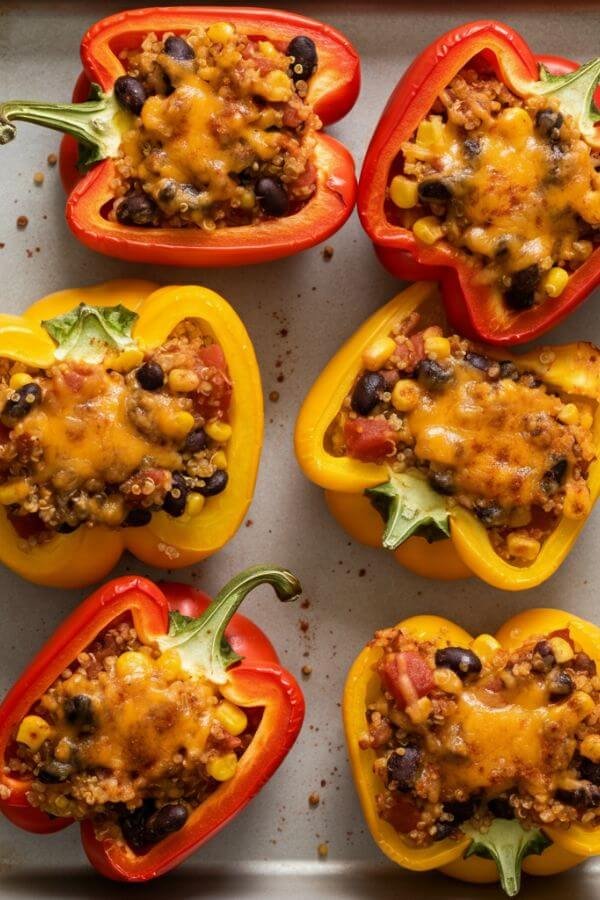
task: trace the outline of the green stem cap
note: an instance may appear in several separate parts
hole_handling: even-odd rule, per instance
[[[227,669],[241,659],[232,649],[224,635],[226,627],[248,593],[263,584],[270,584],[281,601],[286,602],[295,599],[301,592],[301,584],[290,571],[278,567],[256,566],[245,570],[227,583],[200,617],[191,619],[177,612],[170,613],[170,625],[168,634],[158,638],[157,643],[161,653],[174,647],[178,650],[184,668],[191,673],[203,675],[215,684],[224,684],[227,680]]]
[[[539,829],[526,830],[518,821],[496,818],[485,833],[468,824],[461,825],[461,830],[473,839],[464,856],[467,858],[473,855],[492,860],[496,863],[502,888],[509,897],[514,897],[519,893],[521,882],[521,867],[523,859],[528,855],[539,855],[553,842]]]
[[[81,146],[79,163],[81,167],[87,167],[103,159],[116,156],[119,151],[123,131],[131,117],[117,102],[113,94],[106,94],[94,83],[91,87],[91,97],[87,102],[66,104],[29,101],[10,101],[0,104],[0,146],[9,143],[16,136],[16,128],[12,121],[19,120],[33,123],[74,136]]]
[[[392,474],[389,481],[365,491],[366,495],[386,523],[382,543],[384,549],[395,550],[412,535],[424,536],[430,543],[450,536],[449,515],[441,495],[434,491],[423,476],[416,472],[407,471],[399,474]]]

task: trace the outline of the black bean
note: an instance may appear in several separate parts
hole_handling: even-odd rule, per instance
[[[119,817],[119,823],[124,839],[132,850],[136,853],[142,853],[146,851],[151,843],[147,836],[146,825],[147,820],[154,810],[154,801],[145,800],[143,805],[132,811],[128,810]]]
[[[418,378],[429,388],[437,388],[449,383],[453,379],[454,375],[452,367],[442,365],[435,360],[425,359],[420,364],[418,368]]]
[[[437,842],[445,839],[453,834],[457,828],[457,824],[453,822],[439,821],[435,825],[435,833],[433,836],[433,840]]]
[[[184,478],[178,474],[174,474],[172,480],[172,485],[171,489],[166,495],[163,505],[164,510],[172,517],[179,517],[183,514],[185,510],[188,491]]]
[[[402,792],[406,792],[410,791],[416,779],[419,769],[421,757],[421,753],[417,748],[408,746],[403,748],[401,752],[393,752],[389,757],[387,763],[387,772],[388,782],[391,781],[397,782],[397,789]]]
[[[471,650],[464,648],[452,646],[436,650],[435,657],[435,663],[437,667],[441,667],[448,668],[455,672],[461,679],[465,679],[468,675],[480,673],[482,667],[482,663],[478,656]]]
[[[292,58],[292,63],[290,69],[290,75],[294,82],[302,80],[307,81],[314,73],[317,67],[318,61],[318,57],[316,47],[314,42],[311,38],[301,35],[292,39],[287,48],[286,54]]]
[[[184,39],[179,36],[171,35],[164,42],[164,52],[171,58],[178,61],[185,61],[195,59],[195,53],[192,47]]]
[[[63,706],[66,720],[71,724],[83,726],[89,726],[93,724],[94,720],[94,715],[92,698],[88,695],[84,694],[79,694],[66,699]]]
[[[37,383],[31,382],[12,392],[10,399],[6,403],[2,412],[3,416],[10,420],[19,420],[23,418],[37,405],[42,401],[42,391],[40,387]]]
[[[117,78],[114,84],[114,95],[121,106],[135,114],[139,115],[146,100],[147,96],[144,86],[137,78],[128,75],[124,75]]]
[[[514,809],[510,802],[509,798],[504,796],[499,796],[489,800],[487,804],[489,811],[495,818],[506,819],[513,819],[515,816]]]
[[[569,675],[564,670],[553,669],[550,674],[547,681],[549,692],[550,700],[561,700],[572,693],[575,688],[574,683]]]
[[[67,522],[63,522],[56,529],[57,532],[61,534],[68,534],[72,533],[77,530],[80,524],[72,525]]]
[[[454,826],[467,821],[472,818],[479,804],[478,797],[471,797],[464,801],[450,801],[443,804],[443,812],[452,816]]]
[[[351,399],[351,406],[354,411],[362,416],[366,416],[372,411],[377,404],[379,399],[379,393],[385,389],[385,382],[383,376],[376,372],[366,372],[358,380],[354,388]]]
[[[553,141],[559,140],[559,133],[564,121],[562,114],[558,110],[554,110],[550,108],[546,108],[537,111],[535,119],[536,126],[543,136]]]
[[[504,518],[504,511],[498,504],[492,503],[487,503],[489,504],[476,506],[474,509],[475,514],[486,527],[494,527],[501,523]]]
[[[494,361],[488,357],[474,352],[466,352],[464,359],[468,364],[477,369],[486,373],[494,363]]]
[[[162,202],[168,203],[176,197],[179,188],[178,182],[172,179],[169,179],[162,184],[158,192],[158,199]]]
[[[472,158],[478,155],[481,151],[481,143],[479,139],[474,137],[470,137],[465,140],[463,146],[467,157]]]
[[[267,176],[259,178],[255,185],[255,193],[260,203],[262,209],[267,215],[278,217],[285,215],[288,211],[289,207],[289,198],[283,185],[279,179]]]
[[[418,184],[418,195],[420,200],[424,202],[446,202],[450,200],[452,196],[452,192],[451,188],[447,182],[437,178],[424,180]]]
[[[577,764],[577,767],[581,778],[590,782],[595,786],[600,787],[600,763],[595,762],[585,757],[580,757]]]
[[[512,274],[511,285],[505,293],[505,298],[507,303],[512,309],[519,310],[529,309],[533,306],[535,298],[535,290],[539,283],[541,277],[541,273],[538,265],[534,264]]]
[[[532,666],[533,670],[537,672],[548,672],[554,667],[556,660],[550,644],[547,640],[542,640],[536,644],[533,651]]]
[[[145,194],[140,194],[136,193],[125,197],[118,206],[116,212],[117,220],[122,224],[132,224],[138,226],[151,226],[155,219],[157,212],[157,207],[154,201],[150,197]]]
[[[509,379],[515,381],[519,380],[519,371],[516,365],[511,360],[507,360],[499,362],[500,367],[499,376],[500,379]]]
[[[448,470],[443,471],[429,471],[428,478],[429,483],[434,490],[443,495],[452,495],[455,491],[454,475],[452,471]]]
[[[600,805],[600,788],[592,784],[572,789],[568,789],[560,788],[555,791],[555,798],[565,804],[581,809],[587,809],[598,808]]]
[[[155,843],[163,839],[170,834],[180,830],[185,824],[188,818],[188,812],[186,806],[176,803],[172,803],[164,806],[154,812],[148,819],[145,827],[146,837],[150,842]]]
[[[152,518],[152,512],[148,509],[140,507],[138,508],[134,508],[130,510],[122,523],[123,527],[142,527],[148,525]]]
[[[187,435],[183,448],[184,451],[190,453],[196,453],[206,448],[208,440],[206,433],[203,428],[196,428]]]
[[[576,671],[583,672],[592,677],[597,674],[597,667],[595,661],[589,657],[585,652],[578,652],[570,663],[570,666]]]
[[[66,781],[72,772],[72,766],[68,763],[52,760],[41,768],[36,779],[45,784],[54,784]]]
[[[541,480],[540,485],[542,490],[548,494],[552,494],[556,492],[564,480],[567,471],[568,463],[566,458],[560,458],[550,469],[546,471]]]
[[[220,494],[225,488],[228,482],[228,475],[226,471],[217,469],[210,477],[205,480],[205,485],[202,487],[194,489],[203,496],[208,497]]]
[[[150,361],[142,365],[136,372],[136,379],[141,388],[148,391],[153,391],[157,390],[163,386],[165,379],[164,372],[162,368],[158,363]]]

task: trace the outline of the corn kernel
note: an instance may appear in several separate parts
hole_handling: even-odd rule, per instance
[[[539,541],[524,534],[517,532],[511,532],[507,538],[507,548],[509,553],[512,557],[526,561],[532,561],[536,559],[541,549],[541,545]]]
[[[496,237],[493,232],[485,228],[478,226],[471,226],[464,232],[464,243],[472,252],[491,257],[494,255],[494,251],[496,244]]]
[[[437,359],[446,358],[450,355],[451,349],[450,341],[446,337],[440,336],[431,336],[425,337],[424,344],[424,348],[427,355],[434,355]]]
[[[218,469],[227,469],[228,463],[226,454],[222,451],[218,451],[212,455],[211,461],[216,467]]]
[[[557,419],[564,424],[569,425],[576,425],[579,421],[579,410],[575,403],[568,403],[563,406],[557,415]]]
[[[206,33],[209,39],[214,42],[224,44],[235,35],[235,27],[231,24],[227,22],[218,22],[208,26]]]
[[[591,429],[593,424],[594,418],[593,414],[588,410],[581,410],[580,413],[580,423],[583,428],[587,430]]]
[[[542,281],[542,287],[546,294],[553,298],[560,296],[564,290],[569,279],[569,274],[563,267],[553,267],[547,272]]]
[[[580,722],[589,716],[596,708],[596,704],[593,698],[583,690],[576,690],[571,697],[571,705],[575,708]]]
[[[279,52],[275,46],[269,41],[258,41],[258,49],[260,54],[268,58],[276,59],[280,56]]]
[[[0,505],[6,506],[17,503],[27,497],[30,491],[29,484],[23,479],[9,482],[0,487]]]
[[[176,392],[185,393],[194,391],[198,388],[199,382],[199,377],[193,370],[181,368],[175,368],[170,371],[168,377],[168,384],[172,391]]]
[[[166,409],[160,417],[160,428],[166,436],[174,440],[183,440],[194,426],[195,422],[193,415],[186,411],[181,411],[172,415]]]
[[[497,640],[492,636],[484,633],[480,635],[471,642],[471,649],[481,660],[485,664],[490,664],[497,653],[501,650],[501,646]]]
[[[384,337],[376,340],[365,349],[362,354],[362,360],[365,367],[370,371],[376,371],[382,367],[388,360],[396,349],[396,343],[391,337]]]
[[[174,647],[162,653],[155,662],[157,668],[168,682],[171,682],[182,679],[184,673],[181,666],[181,658],[179,653]]]
[[[415,381],[408,379],[400,379],[393,388],[391,396],[391,402],[395,409],[400,412],[409,412],[415,409],[419,405],[421,394],[420,388]]]
[[[600,763],[600,735],[594,734],[590,734],[583,739],[580,746],[580,754],[595,763]]]
[[[392,180],[389,190],[390,198],[395,205],[402,209],[409,209],[415,206],[418,200],[417,182],[401,175],[397,175]]]
[[[434,708],[431,699],[425,696],[410,704],[406,709],[406,713],[414,724],[424,724]]]
[[[152,667],[152,663],[150,659],[146,654],[136,651],[126,651],[117,658],[116,665],[116,673],[121,678],[142,678],[147,676],[151,671]]]
[[[440,116],[429,116],[428,118],[421,121],[417,129],[416,138],[416,142],[422,147],[432,150],[432,152],[439,152],[443,150],[445,146],[444,136],[445,126]]]
[[[20,724],[16,738],[17,742],[25,744],[34,752],[38,750],[49,736],[52,730],[50,724],[38,715],[29,715],[24,718]]]
[[[532,518],[531,508],[527,506],[518,506],[513,509],[510,514],[508,523],[511,528],[520,528],[524,527],[530,523]]]
[[[441,690],[451,694],[461,694],[463,687],[463,683],[458,675],[448,668],[439,668],[434,671],[433,675],[433,679],[437,687]]]
[[[427,245],[432,245],[443,237],[444,232],[438,220],[435,216],[428,216],[418,219],[413,226],[413,232],[416,238]]]
[[[13,374],[10,379],[9,385],[12,390],[17,390],[23,387],[28,384],[32,383],[32,376],[27,373],[23,372],[19,372]]]
[[[256,200],[256,196],[253,190],[247,188],[241,193],[240,200],[240,208],[246,210],[251,210],[255,206]]]
[[[186,514],[192,517],[199,515],[202,511],[206,499],[199,493],[189,493],[186,503]]]
[[[551,648],[557,663],[562,664],[574,658],[574,652],[569,642],[560,637],[556,636],[549,638],[548,642]]]
[[[105,360],[106,368],[112,369],[120,373],[126,373],[136,368],[142,363],[144,356],[143,351],[136,347],[125,350],[121,353],[109,356]]]
[[[224,700],[216,707],[215,716],[229,734],[236,736],[242,733],[246,730],[248,722],[247,717],[243,710],[229,701]]]
[[[213,757],[209,759],[206,765],[208,775],[214,779],[222,782],[230,780],[235,774],[237,769],[238,761],[235,753],[231,752],[221,756]]]
[[[567,519],[576,520],[581,519],[588,515],[591,509],[592,504],[589,490],[587,486],[583,481],[577,482],[569,482],[566,487],[563,508],[563,514]]]
[[[518,147],[523,145],[527,139],[533,132],[533,122],[526,110],[521,107],[508,107],[501,112],[497,118],[497,127],[500,133],[509,137],[514,146]]]
[[[205,427],[206,434],[213,440],[219,443],[225,443],[231,438],[232,432],[231,426],[227,423],[217,420],[208,423]]]
[[[276,69],[268,73],[255,87],[255,92],[270,102],[288,102],[292,96],[292,81],[286,73],[280,70]]]

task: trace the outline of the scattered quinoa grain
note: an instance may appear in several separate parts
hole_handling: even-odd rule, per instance
[[[44,183],[44,179],[45,177],[43,173],[39,171],[34,174],[33,179],[34,183],[39,186],[40,186]]]
[[[269,396],[269,400],[272,402],[276,402],[279,400],[280,396],[279,392],[274,390],[270,392]]]
[[[319,805],[320,801],[320,797],[318,793],[316,792],[312,792],[309,796],[308,800],[309,804],[311,807],[315,807]]]
[[[54,153],[50,153],[47,158],[47,162],[50,167],[54,166],[57,164],[58,158],[56,154]]]
[[[325,261],[330,261],[334,254],[334,248],[330,245],[326,245],[323,249],[322,254]]]
[[[312,667],[309,665],[303,665],[301,671],[303,676],[308,677],[312,674]]]
[[[329,848],[328,843],[322,842],[324,843],[319,844],[317,850],[319,858],[324,859],[328,858]]]
[[[19,215],[16,221],[17,227],[18,228],[22,230],[26,228],[29,222],[28,217],[23,215]]]

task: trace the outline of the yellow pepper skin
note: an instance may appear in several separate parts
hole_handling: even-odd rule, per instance
[[[375,751],[359,749],[359,738],[366,730],[366,707],[381,696],[381,684],[374,669],[382,650],[368,645],[356,659],[347,676],[343,701],[343,719],[352,773],[364,816],[374,841],[392,861],[405,868],[417,871],[440,869],[446,874],[464,881],[482,883],[498,881],[497,866],[491,861],[474,856],[462,858],[471,841],[468,837],[458,841],[446,839],[421,849],[412,847],[391,825],[378,816],[375,798],[384,786],[373,770]],[[600,666],[600,628],[565,611],[539,608],[526,611],[507,621],[496,634],[496,640],[508,651],[518,648],[531,636],[568,628],[574,641]],[[553,842],[540,856],[525,856],[522,870],[533,875],[550,875],[569,869],[588,858],[600,854],[600,830],[573,824],[567,831],[550,827],[542,829]],[[409,636],[442,644],[446,641],[459,646],[469,647],[473,639],[464,629],[444,618],[428,615],[419,615],[400,622],[398,626]]]
[[[83,527],[70,534],[57,534],[48,541],[33,548],[27,547],[14,530],[4,508],[0,509],[0,561],[26,579],[42,585],[65,588],[81,587],[100,580],[109,574],[125,549],[144,562],[160,568],[179,568],[194,564],[220,549],[234,534],[243,520],[253,495],[263,437],[263,400],[259,370],[251,340],[240,318],[224,299],[209,289],[195,286],[162,287],[144,280],[115,280],[97,286],[60,291],[35,302],[22,317],[0,314],[0,356],[44,369],[54,364],[56,346],[40,323],[72,309],[82,302],[98,306],[124,305],[139,314],[131,335],[146,349],[161,345],[179,322],[187,318],[199,318],[224,351],[233,387],[230,420],[232,435],[227,447],[229,483],[225,492],[207,499],[200,515],[173,518],[162,512],[154,514],[149,526],[111,530],[103,526]]]
[[[430,282],[414,284],[399,294],[370,317],[332,358],[310,390],[301,408],[295,430],[295,449],[299,465],[310,480],[325,489],[327,505],[335,518],[355,539],[369,546],[381,546],[382,521],[364,494],[364,490],[386,482],[389,476],[387,466],[331,455],[325,448],[325,435],[362,368],[362,350],[389,333],[394,325],[414,311],[421,311],[427,324],[444,323],[437,286]],[[464,508],[456,506],[450,510],[450,540],[436,542],[432,550],[423,538],[411,537],[394,552],[397,560],[408,569],[422,576],[450,580],[476,575],[497,588],[516,591],[538,586],[553,574],[569,553],[585,521],[562,519],[543,545],[538,557],[529,565],[515,566],[502,559],[494,550],[484,526]],[[580,342],[568,345],[539,348],[524,354],[510,355],[502,351],[501,359],[511,359],[521,368],[533,372],[545,381],[568,394],[574,403],[590,406],[594,409],[593,440],[600,458],[600,352],[590,343]],[[587,480],[593,504],[600,494],[600,460],[590,466]],[[497,349],[485,348],[486,355],[500,359]]]

